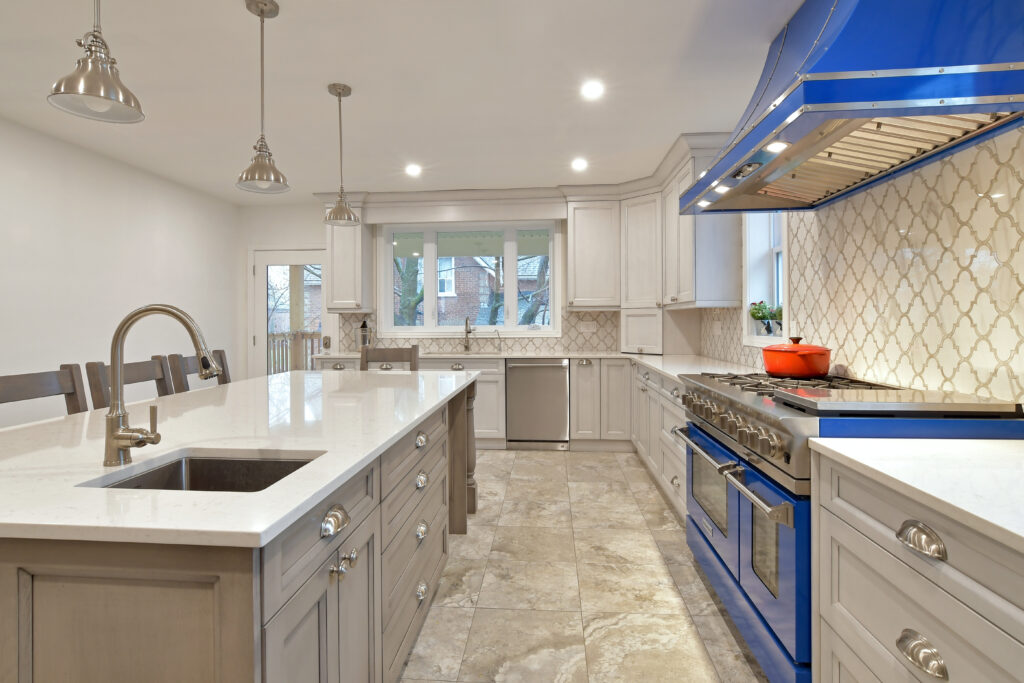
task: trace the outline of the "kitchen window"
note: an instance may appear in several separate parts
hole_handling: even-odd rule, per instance
[[[381,226],[380,252],[380,335],[396,337],[420,336],[427,337],[462,336],[466,320],[484,336],[491,331],[512,336],[558,336],[559,316],[553,314],[556,305],[555,271],[553,267],[559,235],[557,222],[518,222]]]
[[[780,212],[746,213],[743,217],[743,284],[744,300],[739,313],[741,317],[744,344],[752,346],[764,346],[780,342],[786,337],[787,317],[785,304],[788,285],[788,264],[786,258],[786,214]]]

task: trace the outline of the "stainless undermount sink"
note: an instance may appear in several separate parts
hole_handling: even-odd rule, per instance
[[[167,463],[110,483],[99,483],[93,484],[107,488],[148,489],[192,491],[242,492],[254,492],[263,490],[309,463],[326,451],[294,451],[259,449],[209,449],[191,448],[180,451],[182,456]]]

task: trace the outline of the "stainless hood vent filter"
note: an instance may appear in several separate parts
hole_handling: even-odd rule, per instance
[[[807,0],[771,44],[759,83],[733,134],[704,174],[680,198],[680,213],[693,214],[738,211],[813,209],[1024,122],[1024,3],[1020,0],[989,0],[979,3],[944,0]]]

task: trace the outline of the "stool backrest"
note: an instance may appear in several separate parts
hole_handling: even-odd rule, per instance
[[[88,411],[88,406],[82,373],[79,364],[62,364],[59,370],[4,376],[0,376],[0,404],[59,395],[65,396],[67,415]]]
[[[189,391],[188,375],[198,375],[199,369],[197,355],[184,357],[180,354],[170,354],[168,360],[174,394]],[[211,352],[214,360],[220,367],[222,371],[217,380],[220,386],[231,382],[225,350],[216,349]]]
[[[171,380],[171,376],[167,358],[163,356],[153,356],[150,360],[124,363],[123,380],[125,385],[134,384],[151,381],[155,383],[158,396],[165,396],[174,393]],[[110,369],[104,362],[88,362],[86,366],[86,373],[88,380],[94,409],[107,408],[110,404]]]

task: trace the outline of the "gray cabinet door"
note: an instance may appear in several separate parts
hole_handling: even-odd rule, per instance
[[[380,523],[379,509],[369,516],[341,547],[340,552],[342,558],[351,558],[355,552],[357,559],[353,565],[350,559],[347,571],[338,582],[337,600],[339,619],[339,642],[340,680],[344,683],[376,683],[382,680],[381,652],[378,638],[382,628],[380,606],[381,602],[380,589],[381,576],[380,555]]]
[[[338,601],[339,583],[330,570],[338,562],[338,553],[333,551],[264,628],[264,670],[266,683],[340,683],[339,672]]]

